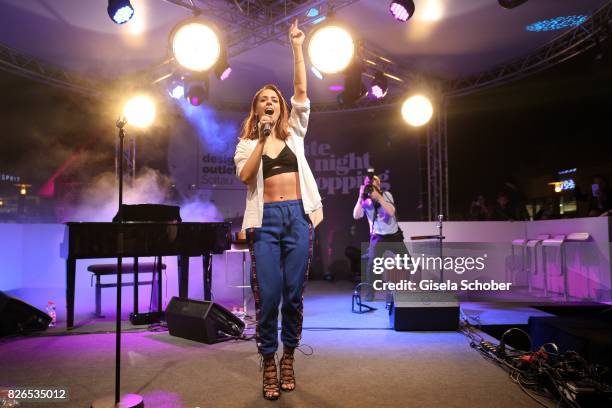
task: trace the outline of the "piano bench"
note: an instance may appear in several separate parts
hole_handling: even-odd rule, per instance
[[[117,283],[101,283],[101,276],[112,275],[117,275],[117,264],[95,264],[90,266],[86,269],[92,273],[92,281],[94,276],[96,277],[95,292],[95,317],[104,317],[101,312],[101,288],[117,287]],[[138,273],[154,273],[156,270],[156,263],[142,263],[138,262]],[[122,263],[122,275],[127,274],[132,274],[134,271],[133,264],[127,263]],[[122,282],[122,287],[134,286],[134,282]],[[152,281],[139,281],[137,285],[144,284],[152,284]],[[166,265],[162,263],[161,267],[162,271],[166,269]]]

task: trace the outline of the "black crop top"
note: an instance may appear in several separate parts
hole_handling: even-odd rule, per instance
[[[276,158],[272,159],[266,155],[262,155],[263,179],[279,174],[291,172],[298,172],[298,165],[296,156],[285,143],[285,146]]]

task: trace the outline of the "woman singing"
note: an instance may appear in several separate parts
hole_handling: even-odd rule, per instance
[[[302,46],[305,37],[296,20],[290,27],[289,35],[294,57],[294,95],[291,99],[292,108],[289,114],[286,102],[278,88],[273,85],[266,85],[256,93],[252,101],[250,113],[244,122],[234,158],[237,175],[248,187],[243,225],[247,235],[251,258],[251,285],[254,295],[257,321],[256,336],[258,351],[263,359],[263,398],[274,400],[280,398],[280,390],[291,391],[295,389],[296,383],[293,369],[294,351],[300,342],[303,316],[303,290],[311,260],[314,227],[322,220],[322,203],[314,177],[305,158],[304,141],[308,123],[310,103],[307,97],[306,75]],[[281,299],[283,352],[280,362],[280,382],[275,360],[278,343],[277,325],[278,309]]]

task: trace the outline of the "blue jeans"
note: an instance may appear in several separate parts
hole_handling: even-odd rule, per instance
[[[278,309],[282,298],[282,323],[281,340],[286,347],[295,348],[299,343],[301,336],[303,316],[303,291],[311,261],[312,255],[314,230],[300,200],[264,203],[262,227],[248,229],[247,236],[251,258],[251,285],[255,302],[257,324],[256,331],[256,339],[259,352],[264,355],[276,352],[278,345]]]

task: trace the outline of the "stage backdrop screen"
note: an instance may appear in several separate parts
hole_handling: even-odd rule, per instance
[[[419,144],[424,143],[425,131],[408,128],[401,120],[397,109],[388,108],[375,110],[311,113],[305,144],[307,159],[314,174],[323,200],[325,220],[318,228],[311,278],[318,279],[329,273],[337,279],[347,279],[351,277],[345,251],[347,246],[360,247],[360,243],[368,240],[368,224],[365,219],[354,221],[352,215],[359,189],[368,168],[374,168],[381,178],[383,188],[393,193],[399,221],[412,221],[421,219],[421,182],[419,156]],[[240,227],[245,204],[246,187],[236,178],[233,157],[240,127],[245,115],[233,112],[216,112],[203,106],[193,117],[177,128],[169,146],[168,167],[179,191],[183,196],[211,202],[225,219],[233,222],[236,230]]]

